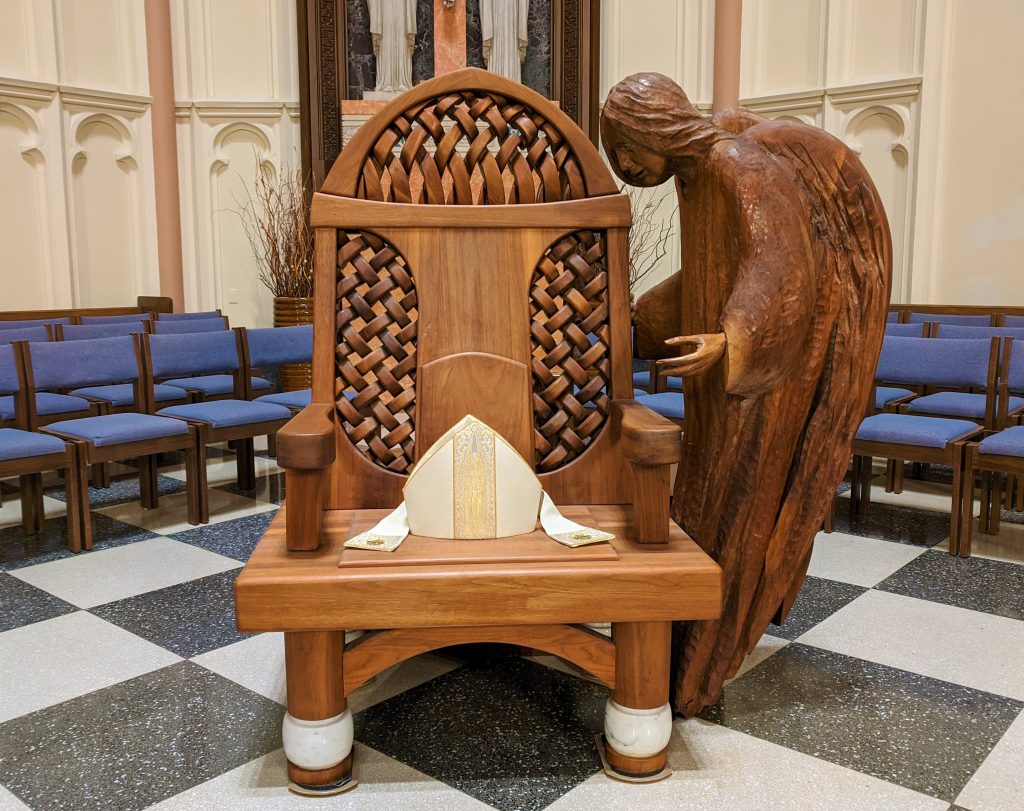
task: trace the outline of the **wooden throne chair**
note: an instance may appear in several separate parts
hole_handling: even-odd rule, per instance
[[[665,774],[672,716],[668,702],[671,622],[720,616],[722,572],[669,518],[670,466],[679,458],[680,428],[632,401],[630,305],[627,277],[630,207],[592,143],[556,105],[522,85],[471,68],[424,83],[397,98],[362,127],[340,155],[311,207],[315,238],[315,305],[312,403],[278,433],[278,462],[286,471],[287,500],[236,582],[238,628],[247,632],[284,631],[288,698],[283,734],[292,790],[325,795],[351,787],[353,725],[345,697],[374,675],[407,658],[449,645],[477,642],[506,643],[556,654],[609,686],[603,757],[610,771],[627,779],[652,779]],[[394,553],[343,548],[344,541],[369,528],[401,502],[403,483],[420,454],[468,413],[497,430],[534,467],[542,485],[567,518],[615,534],[611,543],[569,548],[540,532],[495,540],[447,540],[410,536]],[[611,639],[583,626],[610,621]],[[346,646],[345,630],[368,632]]]

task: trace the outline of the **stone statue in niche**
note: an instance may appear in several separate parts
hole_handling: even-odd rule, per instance
[[[484,61],[488,71],[521,82],[522,63],[525,59],[528,41],[527,34],[527,24],[529,8],[529,0],[480,0],[481,25]]]
[[[376,84],[373,93],[364,93],[364,98],[371,99],[389,98],[412,87],[412,59],[417,28],[416,17],[416,0],[369,0],[370,27],[376,64]]]
[[[819,129],[790,121],[771,121],[742,110],[727,110],[705,120],[675,83],[660,74],[636,74],[617,84],[607,96],[601,122],[603,144],[615,173],[630,185],[656,186],[675,176],[681,224],[681,271],[638,299],[635,317],[638,355],[659,360],[661,371],[684,377],[685,415],[684,449],[675,485],[671,515],[724,570],[722,619],[678,625],[675,632],[673,705],[688,717],[714,703],[773,618],[783,618],[803,582],[813,541],[849,464],[851,441],[866,410],[886,319],[892,260],[890,232],[879,194],[859,159],[845,144]]]

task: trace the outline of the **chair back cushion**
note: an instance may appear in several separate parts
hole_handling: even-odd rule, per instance
[[[0,344],[0,396],[9,395],[19,391],[20,386],[14,352],[14,347],[10,344]]]
[[[228,330],[226,319],[218,317],[216,318],[204,318],[189,320],[178,320],[170,321],[160,320],[153,323],[154,334],[185,334],[224,331]]]
[[[987,326],[991,324],[992,316],[985,314],[954,314],[910,312],[909,323],[937,322],[944,324],[982,326]]]
[[[116,315],[110,315],[90,316],[86,315],[80,316],[80,325],[113,324],[123,322],[136,322],[150,319],[150,314],[137,312],[128,314]]]
[[[1020,328],[1024,328],[1024,315],[1006,315],[1004,318],[1004,325],[1008,327]]]
[[[981,326],[970,326],[939,324],[936,338],[987,339],[994,337],[1011,337],[1015,339],[1024,339],[1024,328]]]
[[[246,334],[250,364],[256,368],[281,366],[281,364],[306,363],[311,362],[313,347],[313,325],[301,325],[290,327],[247,329]]]
[[[7,344],[22,340],[29,341],[44,342],[50,339],[46,326],[34,326],[13,330],[0,330],[0,344]]]
[[[235,372],[239,367],[236,334],[230,331],[187,334],[149,335],[148,342],[153,375],[159,379],[166,379],[191,376]]]
[[[205,319],[223,318],[222,314],[218,311],[202,311],[204,312],[180,313],[162,313],[158,315],[158,320],[165,321],[198,320]]]
[[[1024,391],[1024,339],[1018,340],[1014,339],[1010,345],[1007,375],[1007,385],[1010,391],[1019,393]]]
[[[88,340],[98,338],[128,335],[145,331],[145,321],[135,320],[137,321],[123,321],[107,323],[95,323],[80,325],[70,325],[62,327],[63,340],[68,341]]]
[[[991,352],[991,340],[952,339],[944,340],[890,336],[885,336],[876,373],[876,380],[889,383],[954,387],[984,387],[988,384]]]
[[[923,330],[924,328],[922,323],[887,323],[885,330],[885,335],[893,335],[903,337],[915,337],[919,338],[924,337]]]
[[[31,367],[35,389],[43,391],[58,389],[69,389],[113,383],[131,382],[137,379],[139,372],[134,342],[130,335],[83,340],[27,344],[29,363]]]
[[[70,317],[56,317],[52,318],[30,320],[12,321],[6,321],[0,320],[0,331],[4,331],[12,329],[20,329],[28,327],[41,326],[49,324],[71,324]]]

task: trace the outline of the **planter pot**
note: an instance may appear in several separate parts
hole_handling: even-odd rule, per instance
[[[313,298],[274,297],[274,327],[281,327],[293,326],[312,323],[313,315]],[[311,365],[307,363],[283,365],[279,368],[282,388],[287,391],[299,390],[311,387]]]

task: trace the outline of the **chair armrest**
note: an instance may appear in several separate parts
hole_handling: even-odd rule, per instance
[[[332,403],[311,403],[289,421],[277,434],[277,455],[278,464],[285,469],[309,471],[326,468],[334,461],[336,452],[334,415],[335,408]]]
[[[612,413],[613,425],[617,426],[622,453],[627,459],[635,464],[646,466],[670,465],[679,461],[681,450],[681,426],[654,412],[645,406],[630,400],[613,401]]]

